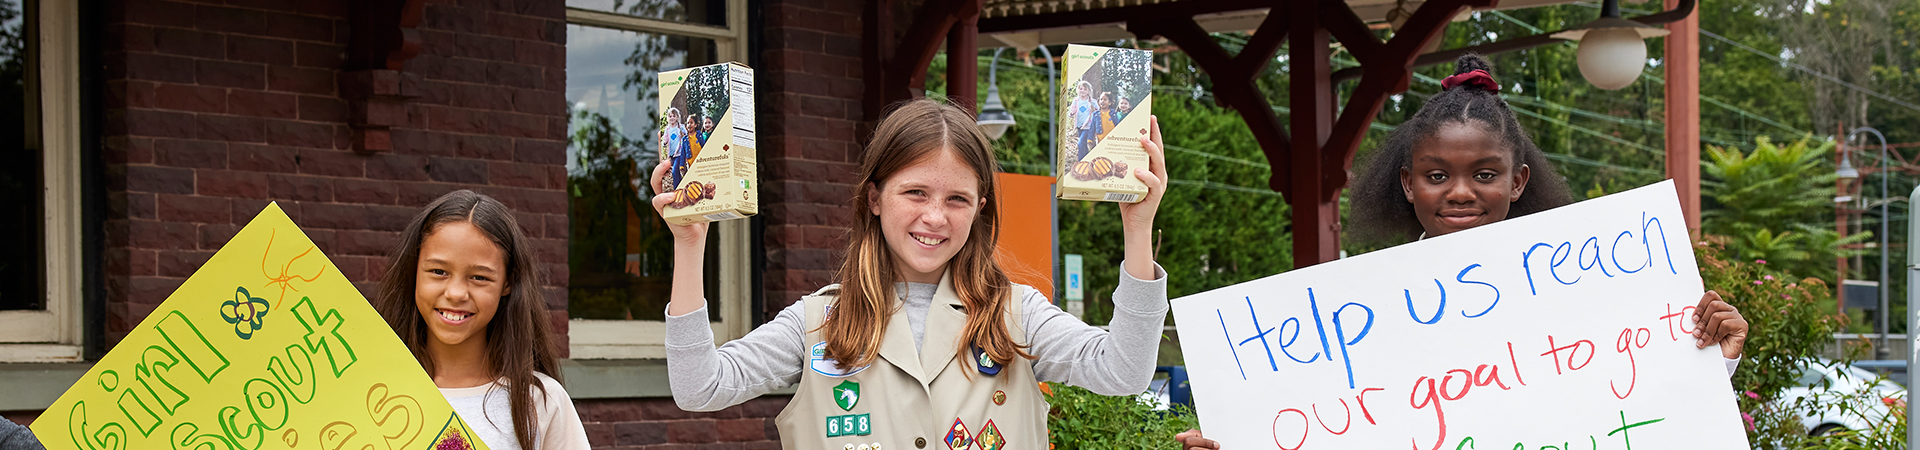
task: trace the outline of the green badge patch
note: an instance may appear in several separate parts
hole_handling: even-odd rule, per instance
[[[856,415],[832,416],[827,418],[827,437],[833,437],[863,435],[871,435],[871,419],[869,414],[858,414]]]
[[[836,404],[844,410],[850,411],[858,402],[860,397],[860,387],[858,382],[848,380],[836,385],[833,389],[833,398]]]

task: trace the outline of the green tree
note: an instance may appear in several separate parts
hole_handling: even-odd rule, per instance
[[[1857,255],[1859,250],[1844,250],[1841,245],[1863,242],[1872,236],[1867,233],[1854,234],[1842,240],[1831,226],[1836,175],[1828,158],[1834,145],[1826,140],[1816,144],[1812,138],[1803,138],[1786,145],[1777,145],[1762,135],[1751,152],[1735,148],[1708,146],[1702,170],[1702,191],[1703,195],[1702,232],[1730,237],[1728,250],[1741,259],[1764,260],[1777,271],[1831,280],[1836,276],[1834,262],[1836,258]]]

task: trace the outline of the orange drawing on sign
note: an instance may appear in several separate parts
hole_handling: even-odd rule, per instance
[[[321,265],[319,271],[311,277],[304,277],[287,274],[292,264],[315,250],[315,247],[311,247],[290,259],[281,268],[280,275],[276,276],[271,274],[267,271],[267,259],[271,252],[271,245],[278,230],[271,230],[269,239],[262,256],[262,273],[269,281],[266,286],[271,287],[276,284],[280,285],[280,300],[284,300],[285,292],[289,289],[298,292],[298,288],[291,286],[291,281],[296,280],[304,282],[313,282],[323,275],[326,268],[325,264]]]

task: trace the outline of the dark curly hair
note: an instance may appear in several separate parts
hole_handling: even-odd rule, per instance
[[[1513,153],[1516,166],[1523,164],[1530,167],[1531,175],[1521,197],[1512,203],[1507,218],[1518,217],[1572,203],[1572,196],[1563,178],[1556,174],[1546,156],[1532,141],[1504,100],[1496,93],[1466,82],[1446,89],[1430,98],[1414,115],[1391,133],[1364,166],[1365,170],[1354,182],[1350,196],[1354,237],[1361,242],[1394,243],[1416,239],[1424,230],[1414,215],[1413,205],[1407,201],[1399,175],[1401,170],[1408,168],[1412,149],[1437,133],[1443,125],[1465,124],[1479,127],[1498,136],[1502,146]],[[1492,64],[1478,54],[1467,54],[1456,59],[1456,74],[1480,70],[1492,73]]]

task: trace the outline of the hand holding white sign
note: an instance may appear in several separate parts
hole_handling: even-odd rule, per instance
[[[1412,448],[1418,449],[1527,448],[1747,448],[1721,350],[1703,350],[1690,335],[1736,346],[1744,341],[1745,325],[1725,302],[1703,291],[1676,196],[1669,182],[1172,301],[1206,435],[1233,449]]]

